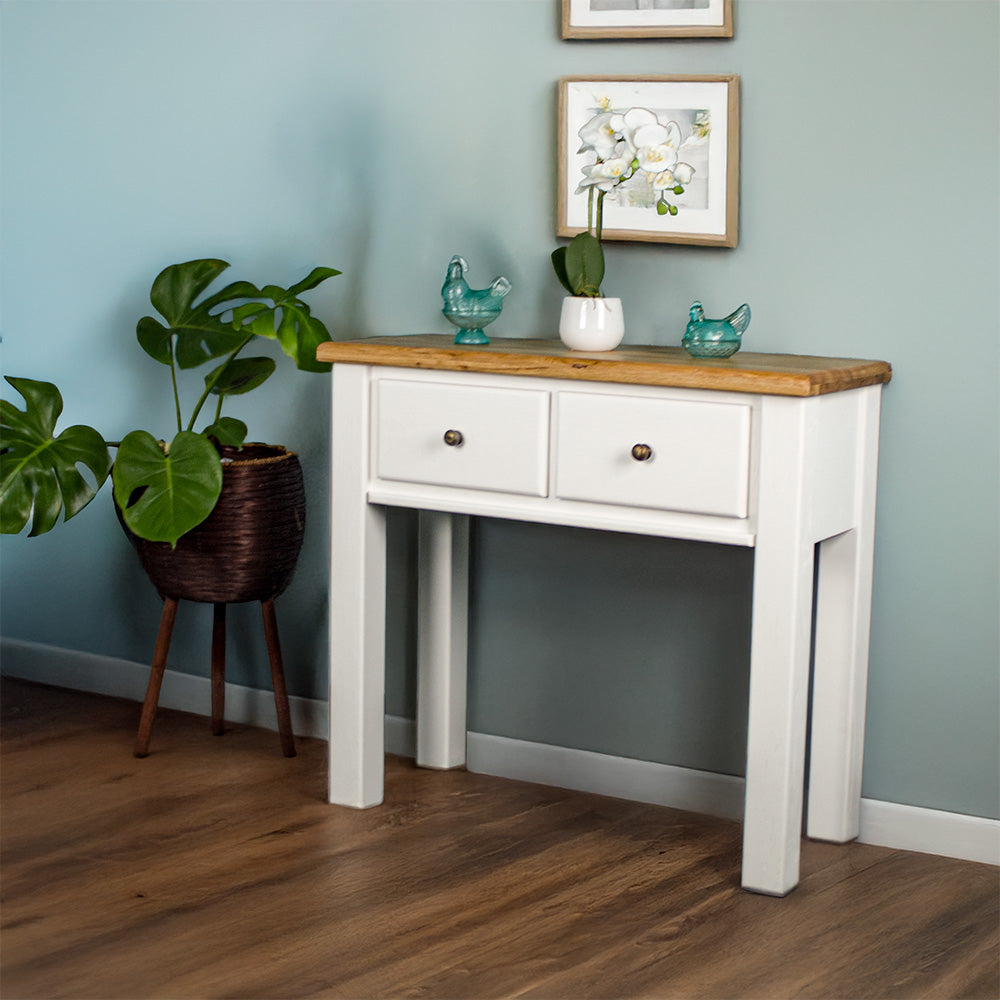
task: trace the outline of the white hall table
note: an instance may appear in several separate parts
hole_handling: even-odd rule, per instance
[[[417,335],[323,343],[316,357],[332,364],[329,802],[361,809],[382,803],[384,780],[385,510],[391,505],[419,510],[417,763],[449,769],[465,763],[469,515],[477,515],[754,547],[754,558],[742,882],[748,890],[784,896],[799,879],[812,640],[814,644],[806,835],[837,843],[858,836],[868,654],[880,397],[892,369],[882,361],[739,353],[727,359],[693,359],[678,347],[623,347],[608,353],[571,352],[556,340],[493,339],[488,346],[456,346],[448,335]]]

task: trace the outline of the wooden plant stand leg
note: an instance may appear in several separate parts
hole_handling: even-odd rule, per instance
[[[135,757],[142,758],[148,755],[152,727],[155,716],[173,628],[176,616],[178,604],[177,600],[168,597],[164,599],[164,605],[157,637],[149,681],[141,715],[134,753]]]
[[[223,735],[225,731],[224,717],[225,711],[225,687],[226,603],[215,603],[214,607],[211,670],[212,730],[215,735]]]
[[[282,661],[273,598],[261,602],[265,636],[270,663],[278,727],[283,755],[289,757],[297,756],[292,731],[289,706]]]

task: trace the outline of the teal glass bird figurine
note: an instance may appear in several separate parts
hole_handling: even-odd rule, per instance
[[[512,288],[510,281],[503,277],[496,277],[486,289],[471,290],[465,279],[469,265],[464,258],[456,254],[450,259],[445,280],[441,290],[444,306],[442,311],[445,317],[460,330],[453,341],[457,344],[484,345],[490,343],[483,329],[500,316],[503,299]]]
[[[693,357],[704,358],[726,358],[740,350],[742,335],[749,325],[751,317],[750,307],[746,302],[723,319],[706,319],[701,302],[695,300],[690,309],[690,318],[681,344]]]

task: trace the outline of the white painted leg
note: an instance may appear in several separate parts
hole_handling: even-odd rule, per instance
[[[464,765],[466,760],[467,639],[469,520],[467,516],[428,511],[421,511],[419,525],[417,760],[418,766],[447,769]]]
[[[765,396],[762,402],[759,511],[754,570],[748,736],[742,870],[743,888],[772,895],[784,895],[797,884],[799,869],[812,600],[813,548],[806,531],[805,473],[807,414],[803,401]]]
[[[807,832],[810,837],[838,842],[854,839],[859,833],[873,554],[880,390],[878,386],[858,391],[858,400],[864,411],[859,422],[856,528],[821,542],[819,558],[809,793]]]
[[[335,365],[333,371],[332,425],[329,749],[329,801],[362,809],[379,804],[383,799],[384,763],[385,509],[367,504],[370,404],[368,367],[355,365]]]

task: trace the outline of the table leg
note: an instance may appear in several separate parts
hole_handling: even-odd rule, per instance
[[[856,476],[857,527],[820,543],[813,687],[813,705],[807,833],[810,837],[842,843],[858,836],[859,827],[871,601],[880,389],[878,385],[858,392],[862,407],[857,450],[859,466]]]
[[[419,766],[446,769],[464,766],[466,759],[467,638],[469,520],[467,516],[422,510],[419,523],[417,760]]]
[[[368,503],[370,397],[369,368],[357,365],[334,365],[332,383],[331,566],[330,602],[329,801],[362,809],[379,804],[383,798],[384,781],[385,597],[385,509]]]
[[[759,510],[754,567],[749,708],[742,872],[743,888],[773,895],[785,895],[798,883],[808,694],[814,550],[807,528],[806,466],[807,420],[803,410],[778,397],[765,397],[762,403]]]

